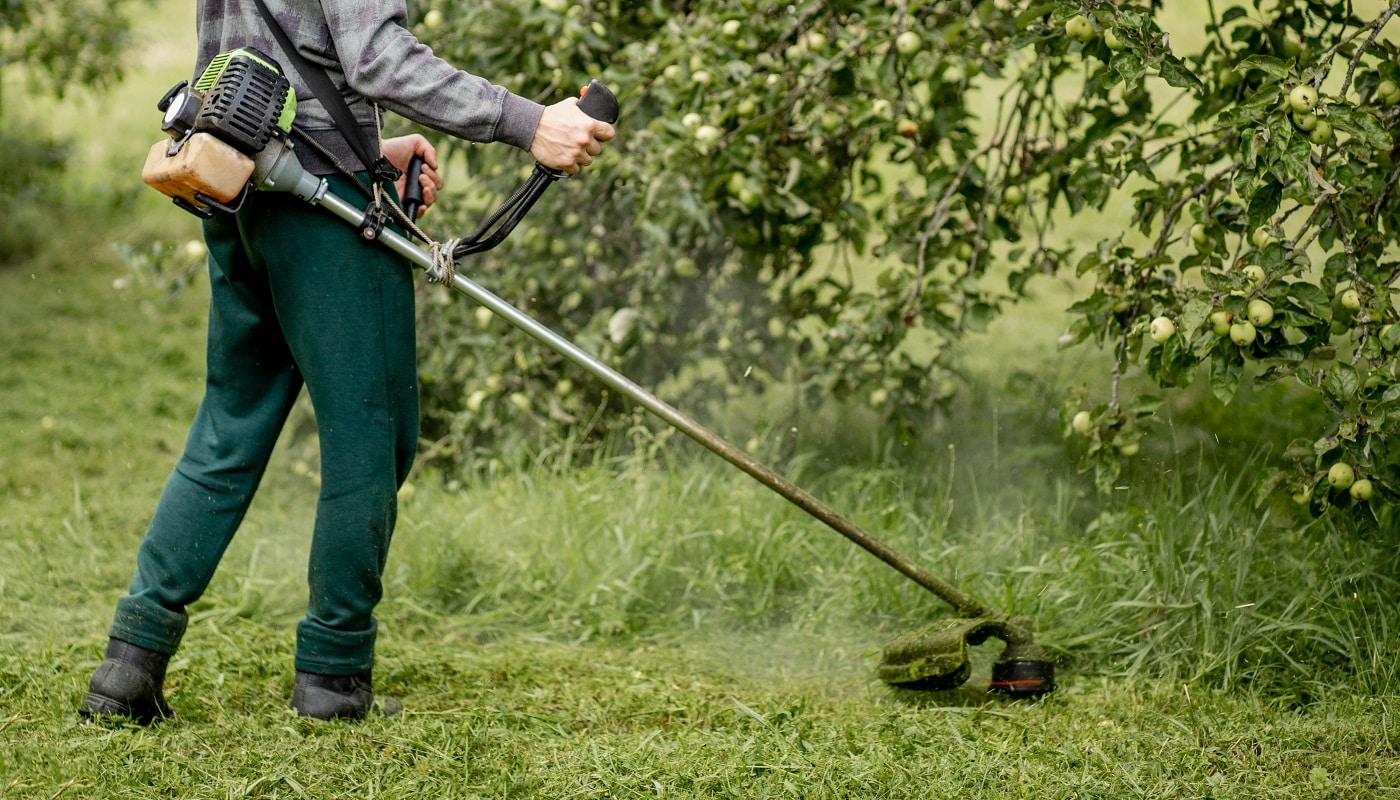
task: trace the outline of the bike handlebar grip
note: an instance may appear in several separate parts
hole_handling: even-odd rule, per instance
[[[424,161],[421,156],[415,155],[411,159],[406,172],[406,181],[405,194],[403,200],[403,210],[411,222],[416,220],[419,207],[423,204],[423,192],[420,177]]]
[[[594,79],[583,89],[581,98],[578,104],[579,109],[591,117],[612,124],[616,123],[619,116],[619,107],[617,99],[613,92],[598,80]]]

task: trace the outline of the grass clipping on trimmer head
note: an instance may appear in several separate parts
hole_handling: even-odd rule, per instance
[[[972,668],[967,647],[979,645],[994,635],[1007,642],[1007,646],[993,667],[990,691],[1017,697],[1037,697],[1054,690],[1054,664],[1049,655],[1034,643],[1024,625],[1003,618],[984,616],[967,617],[953,616],[937,620],[921,629],[897,638],[885,646],[878,672],[881,681],[905,689],[932,691],[956,688],[970,677]]]

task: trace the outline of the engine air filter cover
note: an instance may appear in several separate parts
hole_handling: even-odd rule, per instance
[[[273,137],[283,131],[291,86],[271,59],[247,48],[220,55],[214,60],[196,85],[196,89],[204,91],[203,103],[194,126],[196,130],[212,133],[247,155],[257,155]]]

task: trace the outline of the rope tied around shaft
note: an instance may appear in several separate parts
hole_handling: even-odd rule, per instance
[[[447,284],[454,280],[456,273],[454,252],[458,241],[457,239],[450,239],[445,242],[430,242],[430,251],[433,265],[426,271],[426,279],[431,283]]]
[[[450,284],[456,276],[455,253],[459,240],[455,238],[440,243],[428,235],[411,220],[400,204],[384,191],[382,185],[377,182],[373,185],[375,201],[390,209],[396,220],[421,241],[428,243],[433,265],[424,272],[429,283]]]

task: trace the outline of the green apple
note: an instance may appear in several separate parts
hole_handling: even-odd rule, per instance
[[[1361,307],[1361,301],[1358,292],[1354,289],[1347,289],[1340,294],[1339,301],[1341,307],[1350,311],[1358,311]]]
[[[1355,500],[1364,502],[1370,500],[1375,492],[1372,483],[1369,479],[1361,478],[1352,483],[1348,490],[1351,497]]]
[[[1395,104],[1400,98],[1400,85],[1397,85],[1395,81],[1387,79],[1381,81],[1377,86],[1375,93],[1375,98],[1383,104],[1388,105]]]
[[[1093,24],[1086,16],[1079,14],[1067,20],[1064,27],[1066,35],[1073,39],[1082,43],[1087,43],[1095,37],[1095,32]]]
[[[477,327],[484,330],[489,327],[495,318],[495,314],[489,309],[483,306],[478,306],[473,313]]]
[[[1330,486],[1336,489],[1343,490],[1347,489],[1352,486],[1355,481],[1355,472],[1353,467],[1349,464],[1345,462],[1337,462],[1331,466],[1327,475],[1327,479]]]
[[[683,126],[693,129],[698,128],[703,121],[701,115],[695,112],[689,112],[682,117],[681,121]]]
[[[893,112],[893,107],[890,101],[884,98],[878,98],[872,102],[870,109],[872,115],[878,118],[887,120],[892,118]]]
[[[1263,327],[1268,325],[1273,321],[1274,315],[1274,308],[1268,301],[1261,299],[1254,299],[1248,302],[1246,315],[1251,323],[1257,327]]]
[[[677,278],[686,279],[694,277],[698,272],[698,268],[694,259],[688,256],[682,256],[676,260],[673,266],[673,273]]]
[[[1230,327],[1229,334],[1232,342],[1238,346],[1243,347],[1247,346],[1253,343],[1257,336],[1257,331],[1253,324],[1247,321],[1233,323]]]
[[[1308,84],[1300,84],[1292,89],[1288,96],[1288,103],[1294,112],[1311,112],[1316,106],[1318,99],[1317,90]]]
[[[696,128],[693,135],[696,142],[702,145],[708,145],[714,143],[724,134],[719,128],[713,125],[705,124]]]
[[[1213,332],[1218,336],[1224,336],[1228,335],[1230,331],[1232,315],[1224,310],[1218,310],[1211,313],[1209,317]]]
[[[1208,254],[1214,250],[1215,244],[1206,226],[1201,223],[1197,223],[1191,226],[1189,236],[1195,248],[1199,253]]]
[[[608,324],[609,337],[614,345],[621,346],[627,343],[636,331],[638,320],[640,315],[636,310],[624,307],[616,311],[610,318]]]
[[[1264,227],[1256,228],[1251,237],[1251,240],[1255,247],[1260,250],[1266,249],[1268,245],[1277,242],[1276,238]]]
[[[1176,332],[1176,325],[1170,318],[1163,316],[1159,316],[1152,320],[1149,326],[1149,332],[1153,341],[1160,344],[1165,342],[1171,338]]]
[[[710,72],[704,69],[700,69],[693,72],[691,76],[692,82],[697,85],[705,85],[710,83],[712,77]]]
[[[438,9],[431,9],[425,15],[423,19],[424,26],[428,29],[435,29],[439,27],[444,20],[444,14]]]
[[[1015,185],[1004,188],[1002,199],[1005,204],[1013,206],[1021,206],[1025,201],[1025,195],[1021,188]]]
[[[919,34],[911,30],[906,30],[898,35],[895,40],[895,46],[899,54],[908,57],[916,54],[923,49],[923,41]]]
[[[1137,455],[1140,451],[1140,443],[1135,441],[1122,444],[1117,447],[1120,454],[1126,457],[1131,457]]]
[[[1308,132],[1314,131],[1320,121],[1316,114],[1309,112],[1304,113],[1293,113],[1292,119],[1296,127],[1303,131]]]
[[[469,412],[474,413],[478,413],[488,395],[488,391],[479,389],[470,394],[466,401],[466,406]]]
[[[1073,416],[1071,423],[1072,430],[1079,435],[1088,435],[1092,429],[1093,425],[1091,412],[1082,409]]]
[[[743,30],[743,22],[738,19],[731,19],[724,22],[722,26],[722,32],[727,36],[732,38],[738,35]]]
[[[1123,50],[1126,46],[1117,36],[1114,29],[1110,28],[1104,31],[1103,39],[1106,46],[1111,50],[1116,52]]]
[[[1331,141],[1333,134],[1332,126],[1325,120],[1318,119],[1314,127],[1308,136],[1309,141],[1315,145],[1324,145]]]
[[[1256,264],[1250,264],[1243,267],[1241,270],[1249,283],[1252,287],[1260,285],[1266,279],[1266,274],[1262,267]]]
[[[662,77],[669,81],[678,81],[684,76],[685,72],[684,68],[678,64],[669,64],[662,71]]]
[[[918,132],[918,124],[910,118],[901,118],[896,124],[896,130],[900,136],[907,138],[912,138],[916,136]]]

